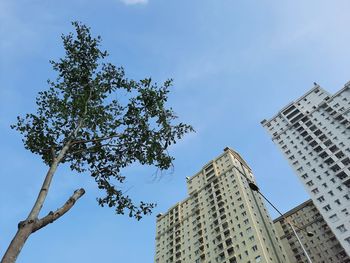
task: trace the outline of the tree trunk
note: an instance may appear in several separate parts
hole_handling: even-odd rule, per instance
[[[36,220],[45,200],[54,174],[58,166],[59,162],[58,158],[54,158],[54,160],[49,169],[45,177],[43,184],[39,193],[36,201],[33,207],[26,220],[19,223],[17,232],[6,251],[0,263],[14,263],[16,260],[21,250],[29,236],[32,232],[33,228],[33,224]],[[60,153],[60,155],[64,155],[67,150],[69,146],[66,145]]]
[[[55,221],[61,217],[71,209],[79,198],[85,194],[85,190],[82,188],[75,191],[71,197],[67,200],[63,206],[59,208],[54,212],[49,212],[49,214],[42,218],[33,220],[29,219],[25,221],[20,222],[18,226],[18,230],[16,234],[12,240],[8,248],[1,261],[1,263],[14,263],[16,260],[21,250],[29,236],[33,233],[42,228]]]
[[[25,222],[21,222],[18,229],[16,234],[12,240],[10,244],[1,261],[1,263],[14,263],[16,260],[20,252],[26,241],[32,232],[33,224],[33,222],[29,223]]]
[[[14,263],[16,260],[21,250],[29,236],[34,232],[44,227],[48,224],[53,222],[59,218],[69,210],[81,196],[85,193],[85,189],[80,189],[74,192],[73,196],[71,196],[64,206],[59,209],[54,213],[50,212],[47,216],[41,219],[38,219],[38,216],[42,208],[48,194],[49,189],[54,175],[61,161],[64,157],[69,149],[71,145],[71,137],[59,152],[58,156],[54,157],[49,169],[46,175],[43,183],[33,207],[25,221],[20,222],[18,226],[18,230],[16,234],[12,240],[0,263]],[[80,120],[76,128],[72,134],[75,137],[82,124],[82,120]]]

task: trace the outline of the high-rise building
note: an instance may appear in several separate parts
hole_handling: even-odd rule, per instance
[[[189,197],[176,204],[165,213],[157,215],[156,238],[156,246],[155,263],[162,263],[218,263],[222,262],[229,263],[254,263],[258,262],[281,263],[289,262],[282,246],[276,235],[275,229],[262,200],[258,193],[254,192],[249,188],[248,183],[255,181],[252,171],[238,153],[226,147],[223,154],[208,163],[194,176],[186,178]]]
[[[290,225],[293,224],[294,228],[308,255],[313,263],[349,263],[350,259],[346,254],[343,248],[313,203],[312,200],[308,200],[287,212],[283,215],[274,220],[275,227],[291,263],[308,262],[307,258]],[[311,237],[310,233],[314,234]]]
[[[314,203],[348,255],[350,255],[350,143],[350,81],[338,92],[332,95],[316,84],[312,89],[300,98],[286,106],[272,118],[261,122],[263,126],[271,136],[273,141],[280,149],[304,185]]]

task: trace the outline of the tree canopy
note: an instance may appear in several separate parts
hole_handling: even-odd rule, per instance
[[[121,173],[122,169],[135,162],[145,165],[153,165],[161,170],[168,169],[172,164],[173,158],[167,151],[168,147],[189,132],[193,130],[191,126],[183,123],[173,124],[177,118],[172,109],[166,106],[169,90],[172,84],[172,80],[165,81],[162,85],[158,85],[148,78],[138,81],[128,79],[125,75],[124,69],[107,62],[108,53],[100,49],[101,43],[101,37],[91,37],[90,28],[78,22],[73,22],[76,32],[62,36],[65,53],[64,57],[56,61],[49,61],[58,75],[55,81],[48,80],[49,86],[48,90],[40,92],[36,100],[37,111],[18,118],[17,123],[11,127],[22,133],[25,148],[36,154],[40,155],[46,165],[50,166],[55,162],[68,164],[72,170],[78,173],[88,173],[93,177],[98,187],[104,191],[104,197],[98,199],[98,203],[102,206],[114,207],[116,213],[121,214],[127,212],[129,216],[138,219],[150,212],[155,204],[142,202],[136,205],[132,199],[118,188],[119,184],[124,182],[125,178]]]

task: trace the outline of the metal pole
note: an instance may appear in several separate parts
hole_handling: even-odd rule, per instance
[[[288,220],[287,221],[291,227],[298,241],[302,248],[304,253],[305,253],[305,255],[310,263],[312,263],[312,262],[308,254],[301,241],[299,238],[299,237],[295,229],[294,228],[292,223]]]
[[[249,185],[252,190],[257,192],[273,207],[288,223],[291,227],[299,243],[302,248],[304,253],[307,258],[309,263],[313,263],[312,262],[308,254],[299,237],[297,233],[294,228],[293,224],[273,205],[259,190],[259,189],[254,183],[250,182],[249,181]],[[297,227],[299,230],[303,230],[301,228]]]
[[[274,208],[288,223],[291,227],[299,243],[303,250],[303,251],[309,262],[309,263],[313,263],[312,262],[308,254],[299,237],[292,223],[286,218],[285,217],[269,200],[259,191],[257,192]],[[300,228],[299,230],[301,230]]]

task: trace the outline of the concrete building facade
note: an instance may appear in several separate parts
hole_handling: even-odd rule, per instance
[[[283,216],[277,218],[273,221],[276,229],[291,263],[308,263],[307,258],[301,246],[293,232],[289,223],[293,224],[299,237],[309,256],[313,263],[349,263],[350,259],[346,254],[343,248],[333,233],[316,207],[311,199],[286,212]],[[314,236],[308,236],[308,233],[312,233]]]
[[[155,263],[162,263],[254,263],[258,262],[271,263],[285,263],[289,261],[277,236],[272,222],[260,196],[249,188],[248,183],[255,180],[250,168],[237,152],[226,147],[223,154],[208,163],[194,176],[186,178],[189,197],[176,204],[165,213],[157,215],[156,230],[156,246]]]
[[[315,87],[300,98],[286,106],[272,118],[261,122],[272,138],[273,142],[278,146],[300,179],[314,203],[348,255],[350,255],[350,135],[350,83],[346,84],[342,89],[333,95],[323,89],[315,83]]]

